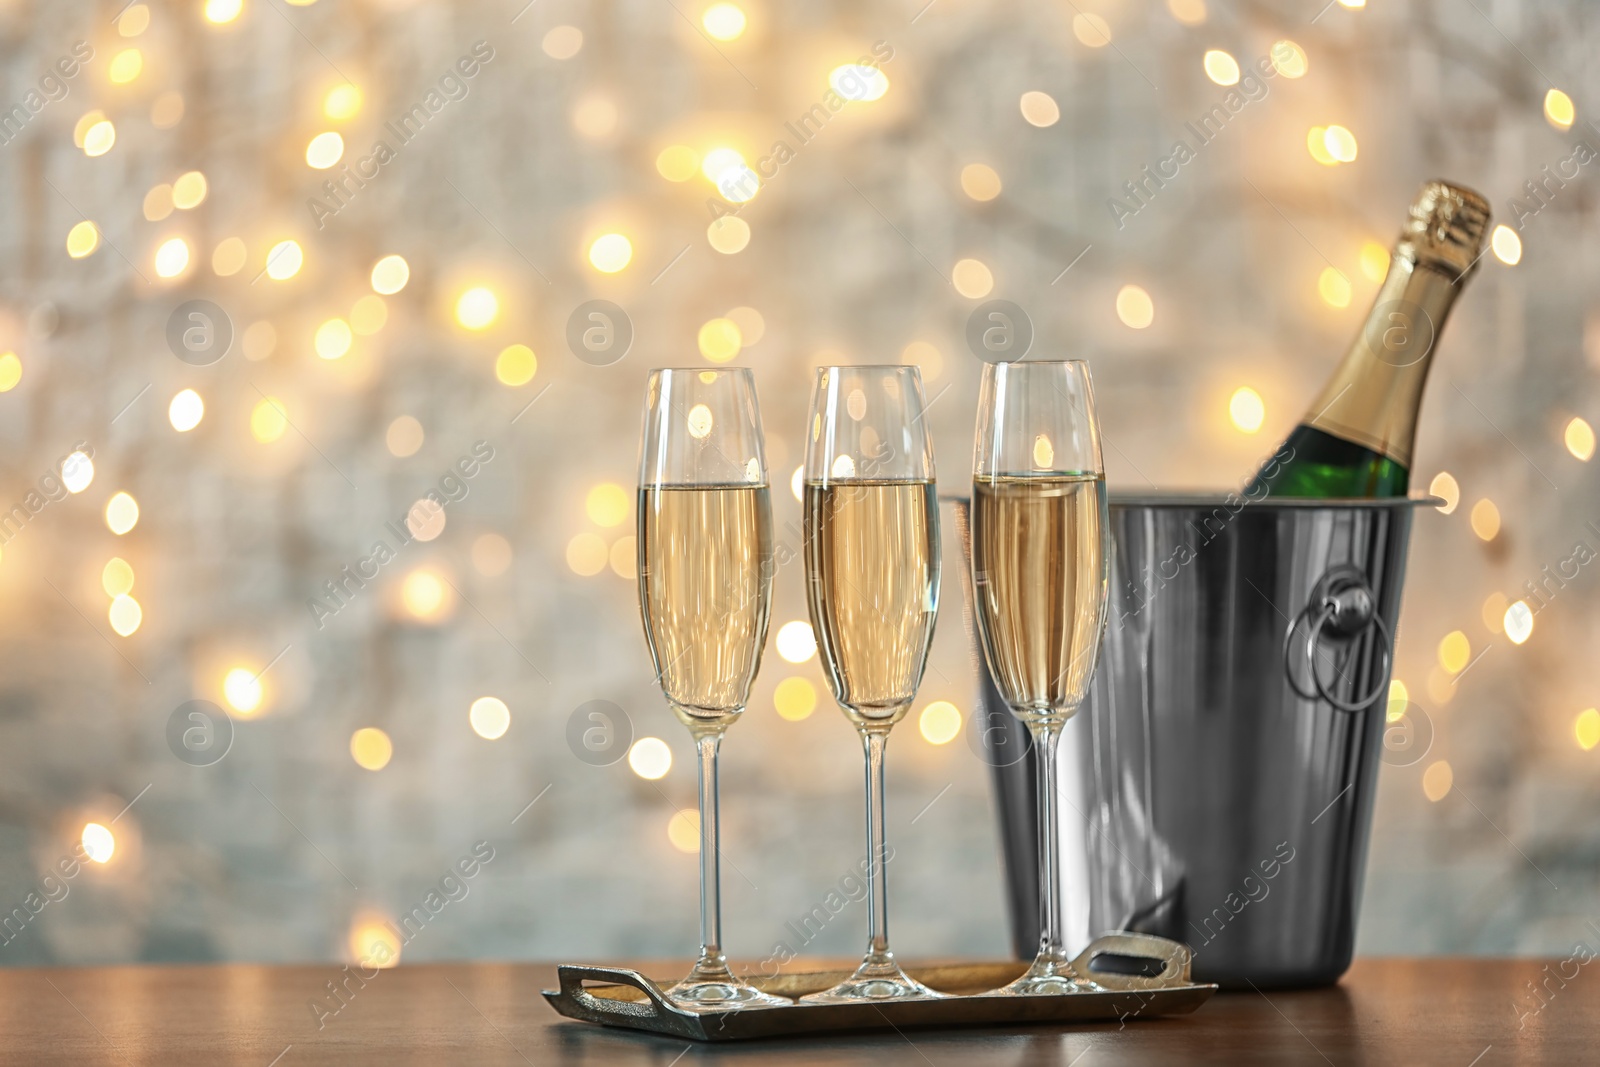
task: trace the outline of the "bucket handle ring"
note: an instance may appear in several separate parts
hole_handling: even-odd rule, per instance
[[[1342,565],[1328,571],[1315,588],[1307,606],[1290,625],[1284,641],[1284,669],[1287,680],[1296,694],[1307,700],[1321,699],[1340,711],[1351,713],[1364,711],[1387,688],[1392,667],[1392,634],[1376,608],[1376,600],[1364,573],[1354,566]],[[1370,692],[1352,702],[1347,702],[1329,690],[1316,668],[1316,655],[1323,632],[1327,630],[1344,639],[1353,639],[1371,627],[1377,628],[1380,639],[1382,669],[1378,672],[1379,682]],[[1314,610],[1317,616],[1310,626],[1305,645],[1307,665],[1315,691],[1306,692],[1291,666],[1294,634],[1302,619]]]

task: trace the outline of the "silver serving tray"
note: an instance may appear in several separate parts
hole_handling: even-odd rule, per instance
[[[1104,992],[1014,997],[985,996],[1023,974],[1028,964],[1016,960],[906,968],[909,975],[937,991],[950,994],[949,999],[852,1004],[797,1004],[779,1007],[694,1012],[671,1003],[662,993],[672,982],[657,982],[632,969],[564,964],[558,967],[560,988],[542,993],[560,1015],[588,1022],[708,1042],[770,1037],[822,1035],[851,1031],[1131,1021],[1193,1012],[1219,988],[1213,984],[1194,984],[1190,979],[1191,950],[1181,943],[1145,934],[1113,933],[1095,939],[1074,962],[1074,968],[1108,989]],[[769,994],[793,999],[829,988],[852,973],[844,970],[749,978],[750,984]],[[1160,972],[1149,976],[1108,971],[1112,958],[1159,961]]]

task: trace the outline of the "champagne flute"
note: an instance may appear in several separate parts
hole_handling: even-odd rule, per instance
[[[649,377],[641,449],[637,540],[639,594],[645,633],[658,681],[674,713],[693,735],[698,750],[702,952],[690,974],[665,992],[675,1002],[694,1011],[793,1004],[754,989],[732,973],[722,952],[719,873],[718,752],[723,733],[744,711],[767,637],[772,573],[772,522],[761,426],[753,377],[748,369],[658,369]]]
[[[924,403],[919,370],[905,365],[821,368],[813,394],[805,470],[804,519],[808,604],[822,659],[834,696],[862,739],[866,761],[869,944],[864,960],[851,977],[827,991],[802,998],[805,1002],[848,1003],[942,996],[905,975],[888,947],[885,865],[884,752],[890,729],[907,714],[923,674],[936,620],[940,578],[938,521],[932,448],[923,423]]]
[[[1086,696],[1104,628],[1106,611],[1108,518],[1098,426],[1088,366],[1084,361],[986,364],[983,369],[976,429],[972,515],[972,569],[981,642],[998,691],[1032,736],[1037,760],[1040,909],[1040,946],[1034,963],[1023,976],[995,993],[1002,995],[1054,994],[1101,990],[1100,986],[1074,971],[1061,939],[1056,756],[1062,728]]]

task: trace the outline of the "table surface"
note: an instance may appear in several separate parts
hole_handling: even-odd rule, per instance
[[[1576,960],[1359,959],[1339,986],[1317,991],[1220,993],[1191,1016],[1075,1028],[1044,1026],[1006,1030],[942,1030],[707,1045],[614,1030],[562,1019],[539,996],[556,982],[552,965],[493,963],[407,965],[382,972],[363,986],[351,978],[339,1012],[311,1007],[344,972],[335,966],[150,966],[0,969],[0,1064],[243,1065],[281,1067],[322,1064],[624,1065],[905,1063],[934,1065],[1135,1064],[1435,1064],[1469,1067],[1528,1062],[1573,1064],[1600,1061],[1600,979]],[[677,967],[634,965],[652,975],[672,974]]]

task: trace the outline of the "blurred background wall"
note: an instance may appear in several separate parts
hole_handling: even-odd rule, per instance
[[[362,957],[481,840],[493,856],[403,949],[404,958],[690,956],[696,937],[693,750],[655,690],[637,616],[631,536],[638,422],[647,367],[732,362],[754,368],[762,396],[780,542],[798,543],[799,502],[790,492],[812,369],[826,362],[908,361],[923,367],[944,491],[965,484],[979,364],[965,334],[983,300],[1013,300],[1032,320],[1035,352],[1093,361],[1113,486],[1237,486],[1292,425],[1365,316],[1407,202],[1423,178],[1448,177],[1482,190],[1505,225],[1445,334],[1424,413],[1415,481],[1449,500],[1416,528],[1359,948],[1382,953],[1566,951],[1597,904],[1595,567],[1580,565],[1505,629],[1511,603],[1600,537],[1591,422],[1600,360],[1593,164],[1564,163],[1596,147],[1593,5],[1486,0],[1008,3],[948,0],[860,3],[283,0],[0,3],[0,509],[0,664],[0,913],[12,913],[0,963]],[[750,709],[724,745],[726,946],[737,956],[858,950],[866,916],[854,903],[803,947],[791,930],[862,858],[859,750],[807,644],[800,561],[777,573],[773,639]],[[949,526],[944,611],[928,679],[889,756],[894,940],[906,956],[1007,952],[994,814],[969,718],[976,692]],[[1217,104],[1227,124],[1161,186],[1144,175]],[[92,858],[46,884],[76,844]]]

